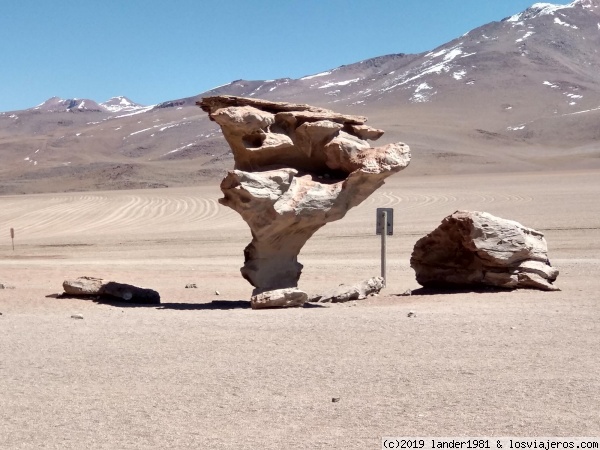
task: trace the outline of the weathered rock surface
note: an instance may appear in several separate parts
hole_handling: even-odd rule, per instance
[[[381,277],[374,277],[360,283],[353,285],[342,284],[335,288],[321,294],[311,296],[308,301],[316,303],[337,303],[364,299],[369,295],[380,292],[380,291],[384,286],[384,279]]]
[[[359,204],[384,183],[385,178],[403,169],[410,163],[409,146],[399,143],[373,148],[364,139],[378,139],[384,131],[364,125],[366,118],[341,114],[318,107],[228,96],[205,97],[198,104],[219,125],[234,154],[235,166],[220,184],[224,197],[219,202],[237,211],[250,226],[253,239],[244,251],[245,263],[241,270],[242,274],[255,288],[253,294],[284,288],[296,288],[303,267],[297,260],[298,254],[308,239],[320,228],[329,222],[341,219],[349,209]]]
[[[473,285],[486,285],[512,289],[517,288],[530,288],[553,291],[559,289],[552,284],[558,276],[558,270],[551,266],[547,254],[547,244],[542,233],[524,226],[517,222],[496,217],[484,212],[458,211],[444,219],[438,228],[421,239],[415,244],[410,263],[416,274],[417,282],[426,287],[455,287]]]
[[[84,276],[73,280],[65,280],[63,283],[63,288],[65,293],[71,295],[99,295],[101,290],[104,283],[104,280],[97,278]]]
[[[266,291],[251,297],[251,305],[252,309],[280,308],[283,307],[300,307],[304,305],[308,297],[306,293],[294,288],[289,288],[285,289],[281,289],[269,291]]]
[[[160,297],[159,293],[151,289],[142,288],[127,284],[113,282],[91,277],[80,277],[74,280],[65,280],[63,283],[64,294],[76,296],[104,296],[132,303],[143,304],[160,304]]]

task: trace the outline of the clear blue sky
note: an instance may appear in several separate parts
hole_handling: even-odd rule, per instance
[[[0,69],[0,112],[35,106],[52,96],[90,98],[100,102],[117,95],[126,95],[134,101],[147,105],[171,99],[194,95],[236,79],[271,79],[285,77],[296,78],[372,57],[395,53],[416,53],[430,50],[476,27],[518,13],[535,2],[528,0],[284,0],[0,0],[0,46],[2,58]]]

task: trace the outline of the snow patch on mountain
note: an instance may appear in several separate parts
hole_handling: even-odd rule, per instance
[[[464,53],[462,46],[462,42],[448,49],[443,49],[437,52],[430,52],[425,56],[429,58],[416,69],[409,70],[387,82],[384,85],[379,91],[383,93],[412,82],[421,78],[427,75],[449,73],[454,69],[458,68],[458,59],[462,59],[476,54],[475,52],[471,53]],[[460,69],[455,71],[460,73]]]
[[[130,137],[131,136],[147,131],[152,130],[152,127],[151,127],[149,128],[148,128],[137,131],[130,133]]]
[[[426,82],[417,85],[414,93],[410,99],[411,103],[422,103],[430,101],[431,96],[435,95],[438,91],[432,92],[426,92],[434,89]]]
[[[548,81],[544,81],[543,84],[548,86],[554,89],[559,88],[559,86]]]
[[[325,72],[318,73],[313,75],[307,76],[300,78],[300,80],[310,80],[319,77],[330,75],[333,72],[329,71],[325,71]]]
[[[565,22],[564,22],[557,17],[555,18],[554,19],[554,23],[560,25],[568,27],[575,29],[578,29],[578,27],[574,25],[569,24]]]
[[[359,78],[352,79],[338,82],[329,82],[319,87],[319,89],[323,89],[335,86],[345,86],[352,83],[358,82],[360,80],[360,76]]]
[[[191,147],[195,144],[193,141],[192,143],[185,145],[170,151],[162,155],[162,156],[166,156],[166,155],[178,152],[187,148]]]
[[[452,75],[454,79],[459,80],[463,79],[466,74],[467,74],[466,70],[461,70],[454,72]]]
[[[520,125],[518,126],[511,126],[507,127],[507,130],[510,131],[516,131],[523,130],[525,127],[525,125]]]
[[[522,37],[516,40],[517,43],[522,42],[534,34],[535,34],[535,32],[529,31]]]
[[[151,106],[142,107],[139,109],[133,112],[116,116],[112,117],[114,118],[118,118],[127,117],[144,113],[149,111],[153,109],[156,105],[149,105]]]

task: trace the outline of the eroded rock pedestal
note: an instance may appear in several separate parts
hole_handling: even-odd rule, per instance
[[[410,261],[411,267],[415,270],[417,280],[422,286],[436,288],[460,287],[482,285],[513,289],[518,288],[532,288],[551,291],[559,289],[552,284],[558,276],[558,270],[550,265],[547,253],[547,244],[542,233],[516,222],[496,217],[488,213],[473,211],[458,211],[442,220],[440,226],[416,243]]]
[[[253,295],[272,290],[297,287],[302,268],[296,257],[308,239],[326,223],[341,219],[349,209],[359,204],[384,183],[384,179],[406,167],[410,160],[409,147],[399,142],[373,148],[365,141],[378,139],[384,132],[366,125],[366,118],[340,114],[324,109],[311,106],[229,96],[204,97],[198,104],[221,127],[224,136],[233,151],[235,166],[220,184],[224,197],[219,202],[237,211],[250,226],[253,239],[244,251],[245,263],[241,270],[242,274],[255,288]]]

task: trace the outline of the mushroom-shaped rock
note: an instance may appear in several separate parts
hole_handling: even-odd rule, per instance
[[[255,287],[253,295],[280,289],[296,288],[302,269],[297,257],[307,240],[320,228],[329,222],[341,219],[349,209],[359,204],[384,183],[385,178],[403,169],[409,164],[411,154],[407,145],[399,143],[373,148],[364,139],[377,139],[384,132],[364,125],[366,117],[347,115],[312,106],[230,96],[205,97],[197,104],[219,125],[234,154],[235,166],[220,184],[224,196],[219,202],[237,211],[250,227],[253,239],[244,251],[245,263],[241,270],[243,276]]]
[[[547,244],[542,233],[511,220],[502,219],[485,212],[467,211],[458,211],[443,219],[440,226],[416,243],[410,261],[411,267],[415,270],[417,281],[425,287],[462,287],[472,285],[485,285],[511,289],[520,288],[531,288],[552,291],[559,289],[552,284],[558,276],[558,270],[551,266],[547,254]]]

